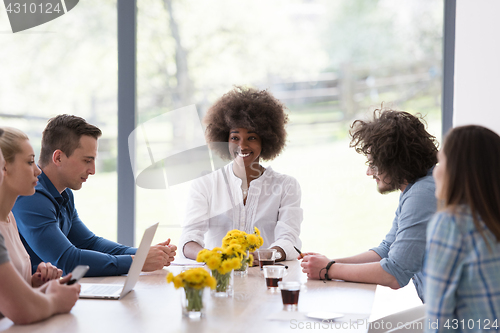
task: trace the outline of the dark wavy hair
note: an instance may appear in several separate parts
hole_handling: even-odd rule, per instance
[[[390,185],[395,188],[407,182],[411,183],[426,175],[430,168],[437,163],[437,148],[438,144],[436,138],[427,132],[425,128],[425,122],[420,115],[415,116],[403,111],[377,109],[374,112],[372,121],[357,120],[351,125],[350,132],[351,139],[350,146],[355,148],[356,152],[365,155],[370,154],[372,158],[371,163],[378,168],[380,174],[386,173],[391,179]]]
[[[484,236],[483,229],[478,222],[480,218],[495,236],[497,241],[500,241],[500,136],[483,126],[470,125],[452,129],[445,138],[442,151],[446,159],[446,165],[443,186],[443,200],[440,204],[441,208],[449,209],[453,212],[457,211],[459,205],[466,205],[470,207],[474,223],[479,232]]]
[[[288,116],[285,112],[286,107],[269,92],[266,90],[259,90],[252,88],[235,87],[234,89],[225,94],[210,107],[203,120],[207,127],[205,135],[208,143],[228,142],[230,129],[235,128],[243,128],[254,131],[260,136],[262,144],[261,158],[264,160],[271,160],[277,157],[285,147],[287,134],[285,127],[288,121]],[[222,158],[232,159],[228,149],[217,149],[217,145],[213,145],[212,149],[216,150]]]

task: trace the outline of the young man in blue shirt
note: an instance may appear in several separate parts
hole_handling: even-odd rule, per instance
[[[351,127],[351,145],[357,152],[367,156],[368,168],[366,174],[376,180],[378,191],[383,194],[394,191],[402,191],[391,229],[379,246],[357,255],[345,258],[330,260],[325,256],[314,253],[305,253],[301,266],[310,279],[338,279],[355,282],[374,283],[397,289],[405,286],[412,278],[419,296],[423,301],[423,282],[422,269],[425,253],[427,224],[436,210],[435,187],[432,170],[437,161],[437,143],[435,137],[429,134],[421,120],[409,113],[390,110],[382,111],[376,110],[373,121],[367,122],[360,120],[355,121]]]
[[[76,210],[72,190],[79,190],[90,175],[95,174],[95,162],[97,155],[98,139],[101,135],[100,129],[88,123],[82,118],[70,115],[60,115],[49,120],[43,134],[39,166],[42,170],[34,196],[19,197],[13,209],[22,241],[31,258],[31,263],[35,268],[41,261],[50,262],[63,270],[66,275],[75,267],[82,264],[91,266],[86,276],[120,275],[127,273],[132,262],[136,249],[98,237],[89,230],[80,219]],[[142,271],[157,270],[169,265],[174,258],[176,246],[170,244],[170,239],[151,247]]]

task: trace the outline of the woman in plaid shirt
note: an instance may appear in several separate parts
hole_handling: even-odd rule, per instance
[[[433,171],[439,210],[427,228],[427,252],[424,269],[424,275],[426,280],[425,293],[427,320],[425,327],[426,332],[449,331],[478,332],[490,332],[499,331],[500,321],[500,137],[495,133],[481,126],[464,126],[453,129],[446,137],[443,148],[438,154],[438,164]]]

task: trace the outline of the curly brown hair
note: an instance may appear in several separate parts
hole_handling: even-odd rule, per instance
[[[350,146],[355,148],[356,152],[365,155],[370,154],[372,158],[371,163],[378,168],[379,175],[385,173],[391,178],[390,186],[397,187],[407,182],[411,183],[426,175],[429,169],[437,163],[438,142],[435,137],[427,132],[425,128],[425,121],[421,115],[414,116],[407,112],[401,111],[377,109],[373,115],[373,121],[367,122],[358,119],[351,125],[350,132],[351,139]]]
[[[230,129],[237,128],[243,128],[254,131],[260,136],[262,144],[262,149],[260,157],[264,160],[271,160],[277,157],[285,147],[287,134],[285,127],[288,121],[288,116],[285,111],[286,107],[269,92],[266,90],[259,90],[252,88],[235,87],[234,89],[225,94],[210,107],[205,116],[203,121],[207,126],[205,135],[208,143],[228,142]],[[221,150],[213,147],[223,159],[232,159],[228,149]]]

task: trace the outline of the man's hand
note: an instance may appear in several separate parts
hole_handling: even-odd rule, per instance
[[[62,270],[54,266],[50,263],[41,262],[38,266],[36,272],[32,276],[32,287],[40,287],[45,283],[51,280],[58,279],[62,276]]]
[[[144,265],[142,271],[148,272],[157,270],[161,269],[165,266],[169,266],[174,259],[176,252],[177,247],[170,243],[170,238],[167,241],[151,246],[149,251]]]
[[[297,257],[298,260],[302,260],[305,256],[317,255],[321,255],[321,254],[313,252],[309,252],[305,253],[304,252]]]
[[[331,260],[324,255],[316,254],[303,253],[304,257],[303,256],[301,265],[303,273],[306,273],[309,279],[324,279],[324,276],[325,271],[321,272],[323,275],[320,277],[320,270],[326,267]]]

